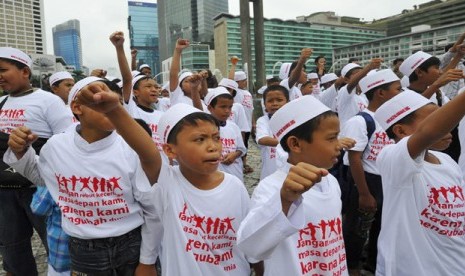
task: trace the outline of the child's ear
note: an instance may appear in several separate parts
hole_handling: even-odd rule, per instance
[[[301,152],[301,145],[300,141],[297,137],[293,136],[289,136],[291,137],[288,137],[286,142],[289,148],[290,152],[294,152],[299,153]]]
[[[210,113],[212,112],[213,107],[210,105],[209,104],[207,108]]]
[[[74,101],[70,104],[72,112],[72,113],[77,115],[81,115],[82,113],[81,104],[77,103]]]
[[[172,144],[165,143],[162,147],[164,152],[170,160],[171,159],[176,159],[177,155],[176,150],[176,146]]]
[[[408,132],[405,126],[406,125],[399,124],[397,124],[393,126],[392,130],[396,137],[400,139],[399,140],[410,135],[411,133]]]

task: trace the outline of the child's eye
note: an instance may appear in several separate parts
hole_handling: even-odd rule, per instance
[[[204,138],[202,137],[198,137],[197,139],[196,137],[194,141],[197,142],[203,142],[204,140]]]

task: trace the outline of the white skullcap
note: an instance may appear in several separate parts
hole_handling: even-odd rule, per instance
[[[162,90],[169,90],[169,83],[170,85],[169,81],[167,82],[162,86]]]
[[[281,68],[280,66],[279,77],[282,80],[287,79],[289,76],[290,68],[292,64],[293,63],[282,63]]]
[[[400,65],[399,70],[401,73],[408,77],[413,73],[415,69],[432,56],[429,54],[422,51],[419,51],[411,55]]]
[[[131,74],[133,78],[139,75],[140,73],[141,75],[141,72],[136,70],[132,70],[134,71],[131,71]]]
[[[235,71],[234,79],[235,81],[239,81],[246,80],[247,78],[247,76],[245,72],[243,71],[237,71],[236,73]]]
[[[162,140],[163,143],[167,143],[169,135],[171,131],[175,126],[181,120],[188,115],[197,112],[202,112],[201,110],[197,109],[190,105],[182,103],[178,103],[170,107],[161,117],[158,124],[158,132],[157,130],[158,135]]]
[[[380,106],[375,113],[375,117],[376,121],[380,123],[381,127],[385,130],[389,128],[394,124],[411,113],[428,104],[432,102],[420,94],[411,90],[405,90],[389,100]]]
[[[183,73],[179,75],[178,79],[179,85],[180,85],[183,80],[188,77],[193,75],[193,73],[189,71],[187,71],[183,72]]]
[[[97,77],[91,76],[92,77],[87,77],[75,83],[75,84],[70,91],[69,95],[68,96],[68,104],[70,105],[75,98],[79,91],[83,88],[89,84],[94,82],[104,80],[102,79]]]
[[[69,72],[65,71],[60,71],[62,72],[57,72],[53,74],[49,77],[49,82],[50,86],[51,86],[58,81],[66,79],[73,79],[72,75]]]
[[[140,71],[144,68],[149,68],[151,67],[147,64],[143,64],[139,66],[139,71]]]
[[[276,111],[270,120],[269,124],[273,134],[280,141],[287,133],[310,120],[323,113],[330,110],[330,109],[314,97],[310,96],[304,96],[291,101],[286,104]]]
[[[150,78],[146,75],[139,75],[135,77],[132,80],[132,89],[134,89],[135,84],[140,80],[143,78]]]
[[[409,87],[410,84],[409,77],[405,76],[403,76],[401,80],[401,86],[404,87]]]
[[[262,87],[258,89],[257,93],[262,95],[267,88],[266,84],[265,86],[262,86]]]
[[[228,95],[232,97],[225,87],[218,86],[218,87],[213,89],[209,89],[209,91],[205,97],[204,99],[205,103],[207,106],[211,104],[212,100],[221,95]]]
[[[238,88],[238,85],[236,81],[230,80],[232,79],[223,78],[218,84],[218,86],[221,86],[235,90],[239,89]]]
[[[275,77],[272,75],[266,75],[266,79],[267,81]]]
[[[341,76],[346,77],[346,74],[351,70],[355,68],[362,68],[361,66],[355,63],[350,63],[346,65],[342,68],[341,72]]]
[[[30,69],[32,66],[32,59],[25,53],[18,49],[9,47],[0,47],[0,58],[2,58],[16,61],[21,63],[29,67]]]
[[[399,81],[399,79],[395,73],[390,69],[386,69],[377,71],[368,74],[358,82],[361,89],[362,93],[366,93],[372,89],[382,85],[396,81]]]
[[[318,78],[318,74],[316,73],[311,73],[307,74],[307,80],[313,79],[317,79]]]
[[[330,74],[326,74],[321,77],[321,83],[324,84],[338,79],[337,75],[333,73],[328,73]]]

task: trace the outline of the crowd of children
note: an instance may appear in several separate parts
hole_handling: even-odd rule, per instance
[[[152,68],[146,64],[137,65],[137,49],[132,49],[130,62],[126,59],[124,33],[114,32],[109,39],[115,50],[122,79],[107,78],[104,70],[94,70],[90,76],[76,82],[68,72],[57,72],[49,77],[50,92],[31,87],[32,59],[19,49],[0,47],[0,89],[7,93],[0,98],[0,147],[3,158],[0,179],[0,250],[7,275],[39,275],[30,243],[34,228],[48,251],[48,275],[249,275],[254,271],[255,275],[361,275],[368,272],[378,275],[465,275],[465,246],[464,147],[449,145],[454,141],[465,141],[465,108],[463,58],[465,54],[464,34],[439,58],[420,51],[394,61],[392,69],[381,69],[384,59],[374,58],[363,67],[356,59],[346,64],[338,74],[328,73],[324,56],[315,57],[313,69],[305,67],[314,50],[305,47],[295,61],[283,63],[278,76],[267,76],[267,84],[258,91],[262,96],[262,116],[255,120],[253,98],[246,73],[237,69],[239,57],[232,57],[228,76],[218,81],[208,69],[196,72],[181,68],[181,54],[190,44],[187,39],[176,40],[168,83],[160,84],[152,77]],[[252,168],[247,162],[248,143],[252,135],[261,152],[261,168]],[[250,198],[244,184],[244,174],[260,169],[260,179]]]

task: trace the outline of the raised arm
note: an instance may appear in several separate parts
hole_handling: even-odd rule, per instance
[[[131,51],[131,70],[137,70],[137,56],[138,50],[136,48],[132,48]]]
[[[118,31],[110,34],[110,40],[115,47],[120,71],[122,78],[123,85],[122,89],[123,93],[123,99],[125,103],[128,103],[130,98],[132,87],[132,75],[127,60],[125,56],[124,47],[124,36],[123,32]],[[137,54],[137,49],[136,52]],[[132,50],[131,53],[132,55]]]
[[[228,79],[234,80],[234,77],[238,61],[239,61],[239,58],[237,56],[233,56],[233,58],[232,56],[230,60],[231,62],[231,67],[228,74]]]
[[[301,50],[301,54],[299,58],[296,66],[290,74],[288,82],[289,88],[292,88],[297,82],[300,77],[302,70],[303,67],[308,58],[310,57],[313,52],[313,49],[309,48],[305,48]]]
[[[178,39],[174,50],[172,58],[172,62],[170,70],[170,84],[169,86],[170,92],[174,91],[178,86],[179,82],[178,75],[181,69],[181,56],[183,49],[187,48],[190,44],[189,40],[183,39]]]
[[[368,65],[367,65],[360,71],[353,76],[348,83],[347,86],[348,93],[351,93],[353,90],[358,84],[361,79],[367,75],[370,71],[374,69],[378,69],[383,61],[383,59],[379,58],[373,58]]]

